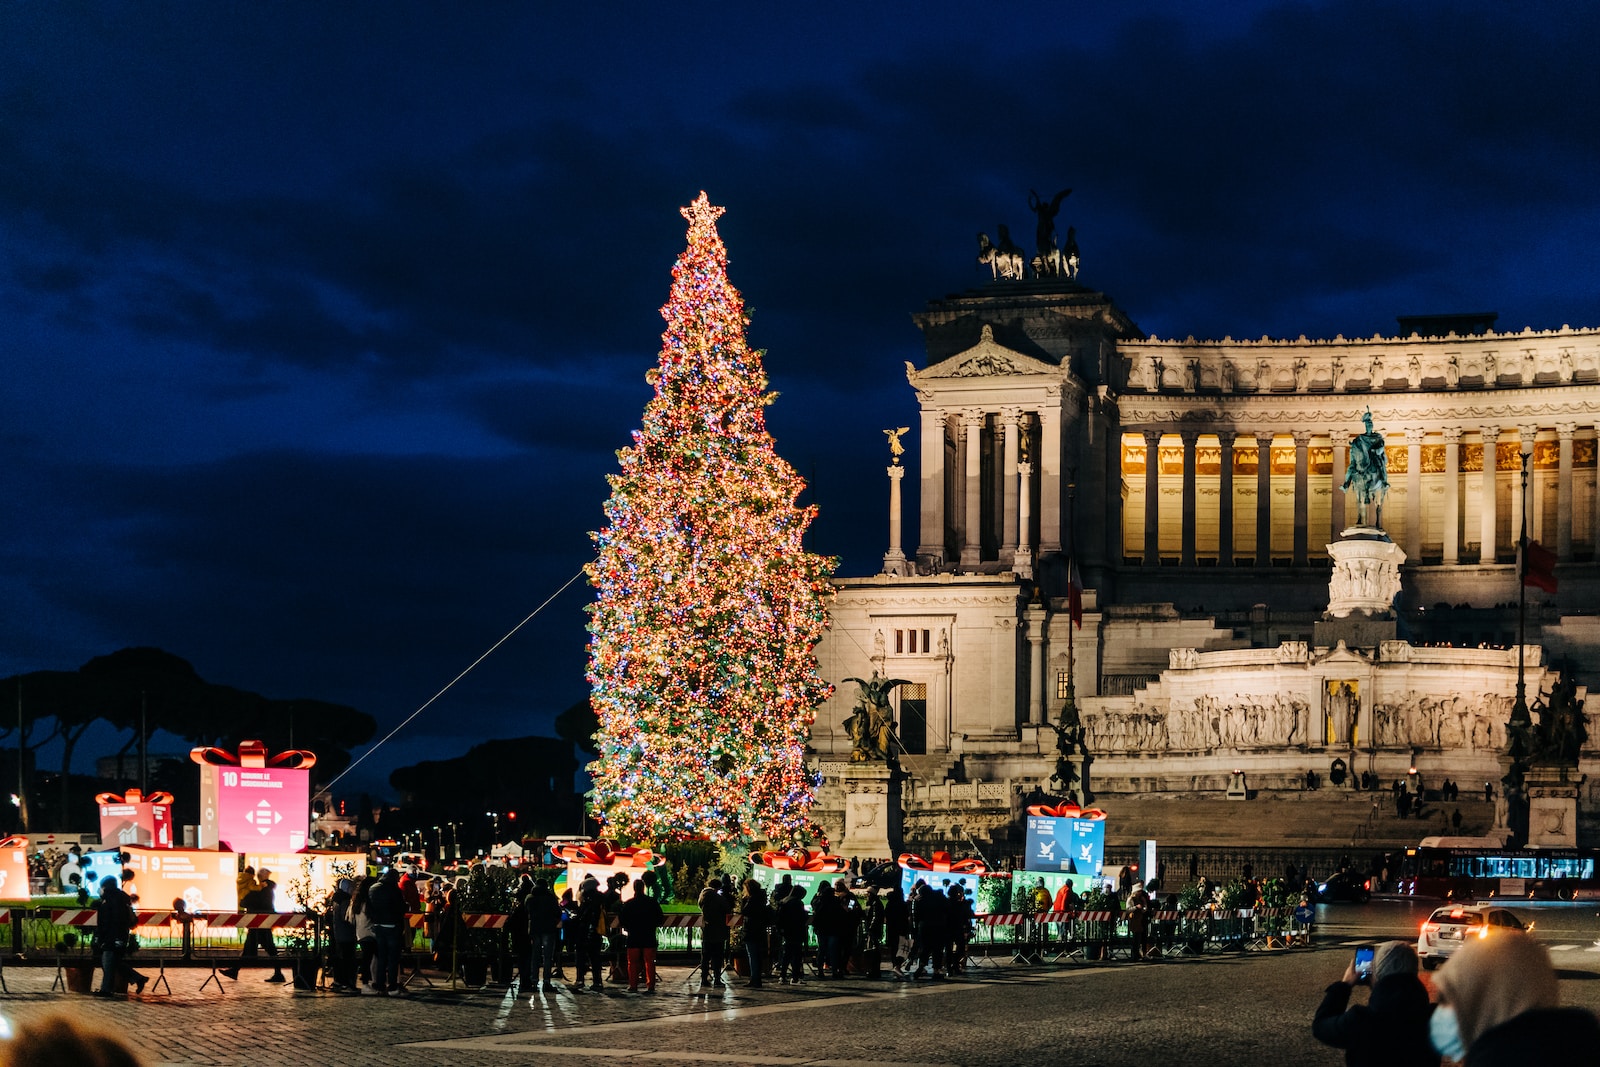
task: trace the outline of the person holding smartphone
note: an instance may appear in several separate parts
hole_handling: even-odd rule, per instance
[[[1344,1049],[1348,1067],[1438,1067],[1441,1060],[1428,1035],[1433,1008],[1427,990],[1418,977],[1418,961],[1413,947],[1404,941],[1390,941],[1377,946],[1359,949],[1348,964],[1341,979],[1329,985],[1313,1019],[1313,1036],[1329,1046]],[[1350,1006],[1351,993],[1356,985],[1367,985],[1372,989],[1367,1003]]]

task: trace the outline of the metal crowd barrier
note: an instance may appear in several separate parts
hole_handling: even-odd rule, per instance
[[[970,948],[972,966],[1033,965],[1075,960],[1092,961],[1131,957],[1134,946],[1127,927],[1127,913],[1078,911],[1007,912],[978,916]],[[1146,950],[1167,958],[1231,951],[1256,951],[1309,945],[1311,925],[1296,918],[1294,908],[1149,911]],[[237,958],[244,933],[254,929],[307,931],[319,949],[325,938],[316,915],[301,913],[189,913],[138,910],[134,919],[140,951],[155,960],[179,959],[216,965]],[[57,968],[90,963],[89,941],[98,916],[94,909],[0,908],[0,928],[9,927],[13,955],[56,963]],[[657,938],[664,951],[694,952],[702,916],[675,912],[666,916]],[[508,915],[466,913],[459,916],[462,928],[504,930]],[[409,948],[411,977],[419,976],[428,953],[425,943]],[[433,914],[411,913],[406,924],[413,930],[432,931]],[[76,945],[65,944],[68,933],[78,934]],[[6,991],[4,973],[0,968],[0,991]],[[741,916],[730,916],[730,926],[740,925]],[[815,937],[808,937],[808,948],[815,948]]]
[[[1135,948],[1128,930],[1127,912],[1050,911],[991,914],[977,917],[978,931],[973,943],[992,961],[1008,956],[1006,963],[1039,964],[1075,959],[1087,960],[1130,958]],[[1264,950],[1309,945],[1311,926],[1297,919],[1293,908],[1255,909],[1148,911],[1147,952],[1164,956],[1198,955],[1210,952]]]

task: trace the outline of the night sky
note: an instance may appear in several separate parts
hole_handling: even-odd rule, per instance
[[[812,484],[814,550],[842,556],[841,574],[875,573],[886,542],[885,427],[917,424],[901,363],[922,358],[910,312],[979,281],[975,235],[1002,222],[1031,246],[1027,193],[1072,187],[1056,225],[1077,227],[1083,283],[1111,294],[1148,334],[1236,338],[1392,334],[1398,315],[1497,310],[1504,329],[1600,326],[1600,5],[1487,2],[1193,3],[720,5],[57,3],[0,6],[0,502],[0,674],[67,668],[128,645],[155,645],[190,660],[206,679],[268,694],[342,701],[375,715],[386,733],[567,581],[589,557],[615,455],[641,417],[686,204],[702,189],[727,210],[720,227],[779,401],[768,413],[778,449]],[[484,738],[550,731],[552,716],[585,694],[583,584],[576,584],[346,782],[380,788],[393,766],[460,753]]]

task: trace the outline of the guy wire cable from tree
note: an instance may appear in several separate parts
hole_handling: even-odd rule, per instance
[[[585,567],[577,572],[526,617],[485,651],[433,696],[336,776],[324,789],[330,790],[345,776],[386,742],[391,739],[493,653],[575,582],[585,574]]]

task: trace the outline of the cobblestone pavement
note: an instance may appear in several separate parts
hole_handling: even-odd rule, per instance
[[[1071,1063],[1080,1067],[1176,1064],[1338,1065],[1343,1056],[1310,1038],[1309,1020],[1326,984],[1342,974],[1349,946],[1326,947],[1143,963],[1073,964],[1051,968],[989,967],[951,982],[906,984],[851,979],[749,990],[735,978],[732,989],[701,994],[696,971],[668,966],[656,995],[574,993],[565,987],[527,999],[505,990],[468,993],[437,985],[398,999],[302,992],[264,983],[260,971],[203,991],[206,970],[168,971],[172,992],[115,1000],[49,992],[54,970],[9,968],[3,973],[11,994],[0,997],[0,1012],[19,1022],[59,1010],[122,1033],[152,1064],[361,1065],[575,1065],[585,1063],[808,1065],[842,1067],[924,1067]],[[1600,1010],[1600,950],[1556,953],[1565,1002]]]

